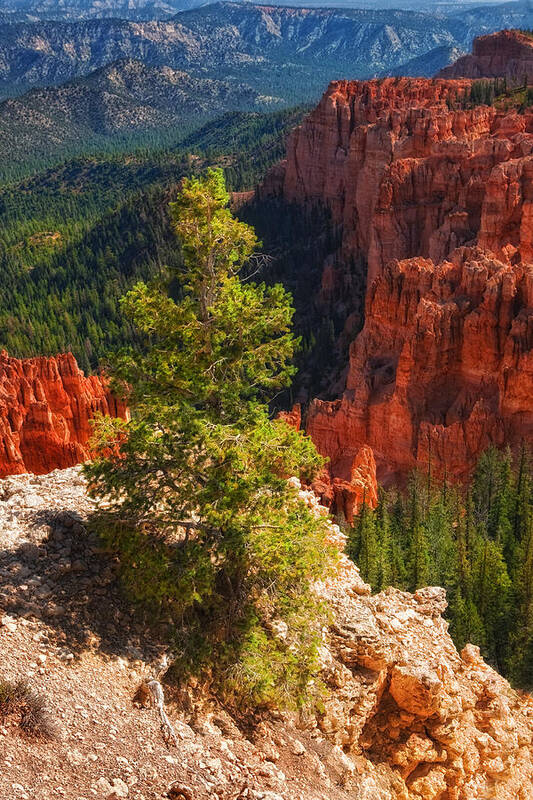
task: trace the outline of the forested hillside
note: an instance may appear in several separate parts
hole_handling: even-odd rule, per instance
[[[200,124],[227,111],[260,109],[272,110],[281,105],[281,99],[262,96],[245,84],[193,77],[186,73],[167,67],[151,67],[132,59],[115,62],[89,75],[58,87],[35,89],[19,98],[9,99],[0,104],[0,160],[11,173],[19,167],[30,168],[36,160],[55,159],[92,150],[134,149],[136,143],[163,142],[169,139],[177,141]]]
[[[0,186],[0,274],[4,288],[0,302],[0,345],[17,357],[73,351],[84,369],[94,368],[110,346],[123,342],[130,335],[118,309],[118,300],[135,280],[150,278],[165,266],[174,267],[179,257],[167,219],[167,208],[181,178],[212,163],[224,165],[231,188],[252,188],[266,168],[283,156],[285,136],[304,114],[304,108],[265,115],[249,113],[230,115],[199,130],[196,136],[189,136],[180,147],[171,149],[144,149],[125,155],[103,155],[69,160],[57,167],[45,169],[30,177]]]

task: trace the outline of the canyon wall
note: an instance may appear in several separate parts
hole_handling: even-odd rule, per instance
[[[368,260],[368,286],[390,260],[420,256],[438,261],[447,256],[452,249],[475,240],[480,227],[487,182],[498,165],[517,160],[533,153],[533,109],[519,115],[516,111],[504,113],[493,107],[482,106],[466,109],[460,107],[472,82],[417,79],[390,79],[369,82],[337,81],[331,84],[317,107],[293,133],[288,143],[286,161],[272,170],[259,192],[260,196],[280,193],[288,202],[325,204],[331,211],[333,224],[342,227],[341,255],[344,261],[364,255]],[[488,201],[485,213],[490,216]]]
[[[96,412],[122,417],[126,417],[126,409],[110,392],[104,381],[95,375],[86,377],[79,368],[73,355],[69,353],[52,358],[41,357],[21,360],[9,357],[3,350],[0,354],[0,477],[28,472],[43,474],[57,468],[66,468],[89,458],[87,445],[92,432],[90,421]]]
[[[313,401],[307,411],[305,425],[321,452],[330,459],[330,478],[347,482],[363,448],[370,447],[376,462],[378,478],[386,483],[401,480],[414,466],[461,481],[469,475],[479,455],[491,442],[499,446],[533,440],[533,109],[504,111],[492,106],[465,107],[470,81],[399,79],[363,82],[341,81],[332,83],[319,104],[289,140],[286,161],[270,173],[258,195],[277,195],[302,205],[325,204],[342,236],[337,262],[341,265],[357,257],[368,260],[368,277],[364,329],[351,345],[345,392],[334,402]],[[332,275],[325,264],[324,279],[331,283]],[[329,500],[332,488],[320,494]]]
[[[505,77],[510,85],[523,85],[525,77],[530,84],[533,80],[533,36],[528,34],[513,30],[505,30],[494,34],[478,37],[474,40],[472,54],[468,54],[460,58],[453,64],[444,68],[439,72],[439,77],[451,79],[462,78],[469,78],[473,79]]]
[[[415,467],[460,481],[467,479],[481,452],[491,444],[519,446],[522,439],[533,442],[533,267],[504,263],[478,246],[455,249],[449,259],[436,266],[431,260],[419,258],[390,261],[368,291],[365,328],[352,345],[346,391],[340,400],[329,404],[316,399],[309,407],[307,429],[322,452],[330,457],[333,476],[339,475],[339,463],[370,443],[377,462],[380,480],[392,483]]]

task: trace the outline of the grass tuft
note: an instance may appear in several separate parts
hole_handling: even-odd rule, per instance
[[[8,721],[18,727],[23,734],[36,738],[50,739],[55,738],[57,732],[56,727],[46,707],[44,699],[29,687],[25,681],[12,682],[8,681],[0,681],[0,720],[4,723]]]

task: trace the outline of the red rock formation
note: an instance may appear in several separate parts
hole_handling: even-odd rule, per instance
[[[331,483],[349,481],[350,465],[366,445],[372,447],[380,479],[394,479],[416,466],[460,480],[466,477],[483,449],[493,442],[500,445],[533,439],[533,112],[502,111],[487,105],[461,111],[461,97],[470,84],[466,81],[391,79],[381,81],[332,83],[319,104],[289,141],[287,161],[271,173],[260,193],[279,193],[290,202],[325,204],[343,237],[337,264],[362,256],[369,260],[365,327],[351,347],[347,386],[342,398],[330,404],[316,400],[308,410],[306,425],[320,451],[330,458]],[[349,514],[349,507],[330,490],[321,493]]]
[[[333,82],[316,108],[290,138],[286,163],[272,170],[259,194],[282,194],[288,201],[309,204],[321,202],[331,210],[333,224],[342,227],[341,263],[362,255],[368,259],[369,285],[390,259],[420,256],[440,261],[455,247],[471,242],[479,231],[486,186],[496,166],[533,153],[533,110],[521,115],[485,106],[467,110],[452,110],[470,86],[470,82],[416,79],[388,79],[381,81],[357,82],[341,81]]]
[[[112,396],[104,381],[96,376],[85,377],[70,353],[51,358],[44,357],[21,360],[9,357],[3,350],[0,354],[0,477],[27,472],[43,474],[55,469],[71,466],[88,458],[87,444],[92,432],[90,421],[97,411],[114,416],[126,417],[125,406]]]
[[[515,30],[505,30],[492,34],[479,37],[474,40],[472,53],[459,58],[455,63],[441,70],[439,77],[448,79],[467,78],[476,79],[485,78],[506,77],[510,84],[519,85],[523,83],[526,76],[529,82],[533,82],[533,37]]]
[[[524,437],[533,442],[533,265],[507,265],[477,248],[461,248],[439,266],[421,258],[390,262],[372,286],[367,297],[366,322],[362,332],[352,345],[347,389],[342,398],[334,403],[313,402],[308,414],[307,426],[320,451],[331,458],[332,474],[341,476],[338,464],[350,453],[368,443],[373,448],[382,480],[417,467],[464,480],[480,454],[491,442],[516,444]]]
[[[375,508],[378,502],[378,489],[376,463],[372,449],[366,445],[354,448],[347,446],[337,453],[335,459],[312,484],[312,488],[316,495],[336,514],[351,522],[364,505]]]
[[[302,417],[301,416],[301,404],[295,404],[290,412],[288,411],[283,411],[278,413],[277,417],[285,422],[296,430],[300,430],[301,426]]]
[[[334,463],[328,465],[315,480],[312,484],[312,489],[321,501],[337,513],[344,516],[347,520],[352,521],[364,504],[374,508],[378,505],[378,489],[375,458],[372,449],[367,446],[355,449],[344,448]],[[277,417],[299,431],[302,424],[302,413],[300,404],[295,404],[290,412],[280,412]]]

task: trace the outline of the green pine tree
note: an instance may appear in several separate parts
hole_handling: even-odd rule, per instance
[[[228,700],[255,705],[262,703],[291,706],[304,702],[317,667],[317,651],[325,616],[310,583],[325,574],[335,555],[327,540],[327,522],[314,516],[285,477],[295,475],[310,479],[323,464],[309,438],[269,416],[267,400],[290,382],[296,341],[291,332],[292,304],[284,288],[240,281],[239,274],[258,246],[253,229],[231,217],[222,172],[210,169],[204,177],[185,180],[178,200],[171,207],[173,224],[180,241],[184,266],[176,277],[181,285],[181,300],[169,296],[166,284],[137,284],[122,300],[122,309],[134,330],[137,343],[111,357],[110,368],[114,388],[125,396],[133,414],[129,422],[100,418],[95,439],[102,455],[85,469],[94,497],[105,497],[113,510],[98,523],[108,543],[118,550],[125,585],[137,600],[171,615],[175,623],[179,657],[176,669],[203,671]]]
[[[410,576],[410,589],[413,591],[428,584],[430,562],[427,538],[422,519],[421,497],[424,497],[419,477],[414,473],[410,478],[408,490],[408,515],[410,550],[409,556]]]

